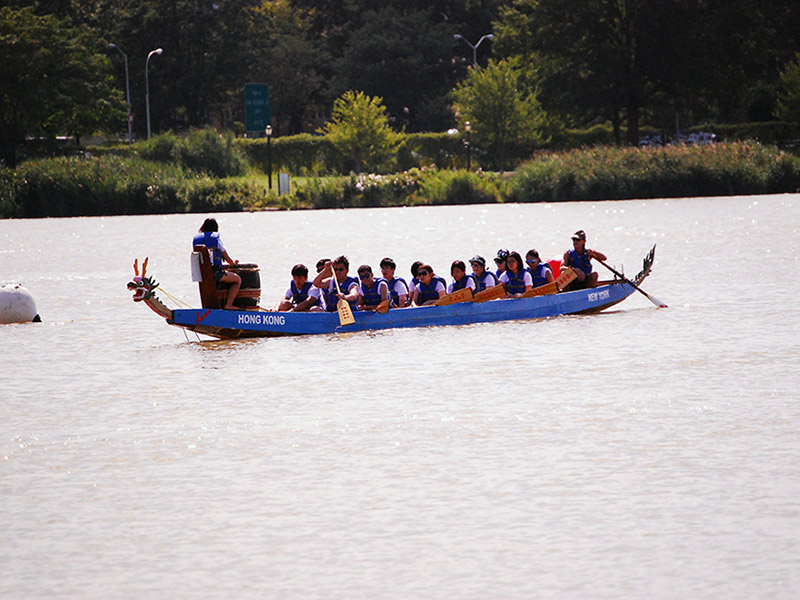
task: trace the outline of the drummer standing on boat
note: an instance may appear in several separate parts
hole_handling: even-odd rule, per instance
[[[193,238],[193,246],[205,246],[211,255],[212,265],[212,270],[216,282],[231,283],[224,309],[231,310],[237,310],[233,303],[239,291],[242,281],[239,274],[224,270],[223,260],[232,265],[236,265],[240,261],[231,258],[225,248],[218,232],[218,224],[215,218],[206,218],[199,231]]]
[[[586,248],[586,233],[582,230],[578,230],[572,236],[573,249],[565,252],[562,264],[565,267],[572,267],[577,275],[577,279],[570,285],[569,289],[593,288],[597,286],[598,278],[598,273],[593,271],[591,260],[593,258],[603,261],[607,260],[606,255],[594,250]]]

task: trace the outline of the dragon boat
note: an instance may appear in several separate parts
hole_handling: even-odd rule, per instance
[[[569,283],[576,277],[570,268],[560,269],[559,261],[554,265],[559,272],[555,282],[531,290],[520,298],[502,298],[505,294],[502,284],[472,296],[471,290],[461,290],[441,299],[438,305],[374,311],[354,311],[344,317],[340,312],[277,312],[259,307],[260,281],[256,265],[244,265],[243,284],[235,303],[241,310],[223,310],[221,301],[227,292],[214,282],[207,251],[201,246],[198,251],[202,276],[195,279],[200,283],[201,308],[169,308],[156,294],[159,284],[146,273],[147,259],[143,262],[141,276],[138,270],[138,259],[134,264],[135,277],[126,285],[133,293],[133,302],[143,302],[171,325],[219,339],[343,333],[384,329],[459,325],[514,320],[533,320],[564,315],[597,313],[618,304],[637,290],[657,305],[664,306],[638,287],[650,273],[654,260],[655,245],[643,260],[642,270],[632,280],[607,265],[614,274],[614,280],[599,282],[597,287],[568,291]]]

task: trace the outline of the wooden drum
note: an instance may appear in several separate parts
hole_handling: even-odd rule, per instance
[[[226,271],[238,274],[241,278],[242,282],[239,292],[233,303],[236,307],[245,310],[257,308],[259,304],[261,291],[260,282],[260,271],[257,264],[247,263],[241,263],[236,265],[223,265]],[[219,282],[217,284],[217,296],[220,306],[224,306],[227,298],[227,293],[232,284]]]

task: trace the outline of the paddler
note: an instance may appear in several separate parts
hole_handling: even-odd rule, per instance
[[[453,280],[448,287],[447,292],[448,294],[463,289],[468,288],[475,292],[476,290],[476,284],[474,278],[466,273],[466,266],[464,262],[460,260],[455,260],[451,266],[451,275]]]
[[[323,290],[326,310],[330,312],[336,312],[338,300],[343,299],[347,301],[354,312],[357,308],[359,289],[359,283],[355,278],[348,276],[349,264],[347,257],[342,255],[331,261],[326,262],[324,267],[317,275],[313,282],[314,286]],[[336,281],[339,285],[337,290]]]
[[[578,230],[572,236],[573,249],[565,252],[562,263],[563,267],[572,267],[577,275],[577,279],[567,288],[572,290],[597,287],[598,273],[593,271],[591,260],[593,258],[603,261],[608,260],[605,255],[597,251],[586,248],[586,233],[582,230]]]
[[[508,254],[506,261],[507,270],[499,276],[500,282],[504,283],[506,288],[506,297],[512,298],[521,296],[532,287],[532,280],[530,272],[523,266],[522,258],[518,252],[513,251]]]
[[[218,233],[218,224],[215,218],[206,218],[199,231],[193,238],[193,246],[205,246],[211,255],[212,271],[216,282],[231,283],[224,309],[229,310],[239,310],[233,303],[239,291],[242,281],[239,274],[224,270],[223,260],[232,265],[236,265],[240,261],[231,258],[226,250]]]
[[[438,299],[446,294],[446,290],[442,278],[435,275],[431,266],[426,263],[419,267],[417,274],[418,283],[414,292],[414,302],[417,306],[432,305],[436,303]]]
[[[361,265],[358,270],[358,274],[360,282],[359,291],[359,308],[362,310],[376,310],[381,303],[389,300],[390,296],[388,284],[383,277],[375,278],[370,265]]]
[[[297,264],[291,269],[292,280],[284,298],[277,307],[277,311],[292,311],[296,312],[313,311],[322,311],[321,298],[322,293],[320,289],[313,286],[312,282],[308,281],[308,268],[302,264]]]
[[[409,291],[409,287],[404,278],[395,276],[396,268],[396,264],[393,259],[386,257],[381,260],[380,265],[381,271],[384,278],[387,282],[392,302],[392,308],[403,308],[410,304],[411,298]]]
[[[495,287],[498,283],[496,275],[486,269],[486,260],[481,256],[476,254],[470,261],[476,286],[475,291],[480,292],[488,288]]]
[[[532,286],[535,288],[554,281],[554,277],[550,265],[542,262],[539,254],[536,249],[530,249],[526,254],[526,260],[527,268],[531,274],[532,278]]]

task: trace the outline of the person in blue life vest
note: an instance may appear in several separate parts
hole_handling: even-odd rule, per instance
[[[206,218],[199,231],[193,238],[193,246],[205,246],[208,250],[211,258],[213,274],[216,282],[231,283],[224,308],[228,310],[237,310],[233,303],[241,286],[241,278],[239,274],[224,270],[223,260],[231,265],[236,265],[240,261],[231,259],[218,233],[218,224],[215,218]]]
[[[506,262],[510,252],[506,249],[501,249],[497,251],[497,256],[493,259],[497,267],[495,274],[498,280],[504,271],[505,272],[507,268]]]
[[[388,286],[393,308],[404,308],[410,304],[411,298],[408,285],[404,279],[395,275],[396,269],[396,264],[391,258],[385,257],[380,261],[380,266],[383,277],[386,281]]]
[[[323,310],[321,303],[321,290],[313,285],[308,279],[308,268],[302,264],[297,264],[291,269],[292,280],[283,300],[281,301],[276,310],[283,312],[286,311],[303,312],[308,311],[319,311]]]
[[[418,283],[414,292],[414,302],[417,306],[432,305],[436,303],[438,299],[445,295],[446,291],[442,279],[434,274],[432,267],[427,264],[423,264],[418,270],[417,275]]]
[[[372,269],[370,265],[361,265],[358,269],[358,275],[360,280],[358,305],[361,310],[376,310],[381,303],[389,300],[390,296],[388,284],[386,280],[382,277],[375,278]]]
[[[572,267],[577,275],[577,279],[573,281],[567,289],[573,290],[597,287],[598,273],[593,271],[593,267],[591,263],[592,258],[598,259],[604,261],[608,259],[605,255],[597,251],[586,248],[586,233],[582,230],[578,230],[572,236],[573,249],[565,252],[562,264],[563,267]]]
[[[471,274],[466,274],[466,266],[464,262],[460,260],[455,260],[451,266],[451,275],[453,280],[449,285],[447,291],[448,294],[463,289],[468,288],[475,292],[476,290],[476,286],[475,281]]]
[[[413,301],[414,293],[419,282],[418,276],[418,272],[421,267],[425,264],[421,261],[416,261],[411,264],[410,271],[412,276],[409,283],[409,293]]]
[[[554,281],[554,276],[551,268],[549,264],[541,261],[540,255],[536,249],[531,249],[526,254],[526,260],[527,268],[531,274],[532,278],[532,287],[535,288]]]
[[[522,259],[518,252],[514,251],[509,253],[506,262],[507,269],[500,277],[500,282],[504,283],[506,288],[506,297],[512,298],[521,296],[532,287],[532,280],[530,272],[524,267]]]
[[[344,299],[350,304],[351,310],[355,311],[357,307],[359,291],[359,285],[356,279],[348,275],[349,267],[349,261],[346,256],[342,255],[331,261],[326,262],[324,266],[313,281],[313,285],[323,290],[323,299],[327,311],[332,312],[337,311],[337,304],[340,299]],[[336,282],[338,282],[341,293],[337,289]]]
[[[469,260],[473,273],[472,274],[476,285],[475,290],[476,293],[495,286],[499,283],[496,275],[490,271],[486,269],[486,261],[482,256],[477,255]]]

